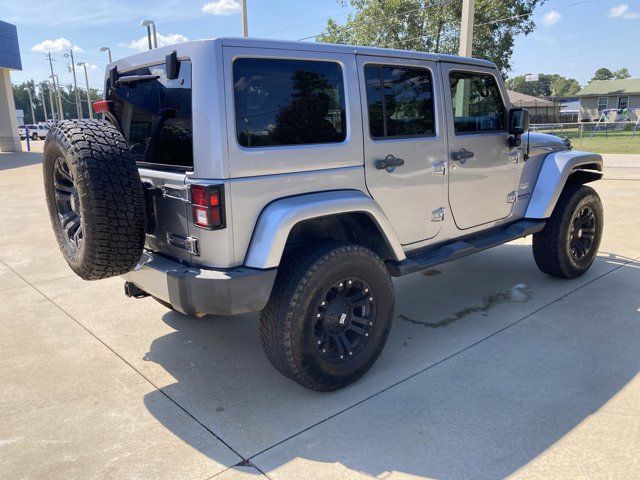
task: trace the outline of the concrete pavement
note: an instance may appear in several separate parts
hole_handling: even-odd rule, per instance
[[[353,386],[327,395],[305,390],[275,372],[260,349],[256,314],[198,319],[174,314],[150,299],[132,300],[123,296],[121,279],[86,283],[73,275],[60,255],[52,235],[43,195],[39,154],[0,154],[0,327],[0,475],[4,478],[265,478],[279,479],[324,478],[620,478],[640,477],[640,374],[640,228],[631,209],[640,202],[640,163],[619,159],[611,164],[605,180],[594,185],[605,201],[606,227],[600,257],[585,277],[567,282],[550,278],[537,271],[526,239],[395,281],[397,300],[395,323],[386,349],[370,373]]]

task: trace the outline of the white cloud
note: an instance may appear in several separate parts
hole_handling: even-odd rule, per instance
[[[236,14],[241,12],[241,7],[237,0],[217,0],[212,2],[204,4],[202,8],[202,12],[213,15],[229,15]]]
[[[31,50],[35,52],[46,52],[50,51],[56,53],[60,53],[68,51],[72,49],[75,52],[83,52],[84,50],[77,45],[71,44],[73,43],[65,38],[60,38],[53,40],[45,40],[33,46]]]
[[[87,70],[91,71],[98,70],[99,67],[97,65],[93,64],[87,63]],[[84,66],[78,65],[76,63],[76,68],[75,66],[76,71],[83,71]]]
[[[561,20],[562,16],[559,12],[553,10],[544,14],[542,18],[542,22],[545,27],[549,27],[553,25]]]
[[[608,15],[609,17],[627,19],[635,19],[640,18],[640,14],[636,12],[629,11],[629,6],[626,4],[621,4],[621,5],[611,8]]]
[[[157,36],[158,47],[167,46],[188,41],[188,38],[180,34],[173,34],[163,35],[158,33]],[[149,37],[145,36],[131,42],[125,46],[129,48],[141,51],[148,50],[148,38]]]

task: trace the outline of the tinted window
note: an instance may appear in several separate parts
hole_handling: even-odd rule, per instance
[[[193,161],[191,86],[191,62],[181,60],[178,79],[167,79],[165,64],[146,67],[123,73],[122,76],[143,75],[159,75],[158,79],[147,80],[131,83],[116,84],[115,88],[107,86],[107,99],[113,101],[115,115],[123,128],[131,149],[138,162],[175,167],[193,167]]]
[[[379,138],[433,135],[435,131],[434,124],[434,113],[433,90],[431,75],[429,71],[423,68],[367,65],[365,71],[370,133],[373,138]]]
[[[310,144],[341,142],[346,138],[345,115],[345,103],[342,70],[338,63],[316,61],[244,58],[236,60],[233,65],[236,131],[239,144],[246,147]]]
[[[505,108],[496,79],[492,75],[468,72],[450,72],[450,85],[454,119],[454,125],[455,133],[470,133],[505,130]]]

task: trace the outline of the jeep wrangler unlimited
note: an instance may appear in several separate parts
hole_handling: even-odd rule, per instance
[[[344,387],[362,376],[377,359],[387,339],[394,315],[394,291],[390,277],[408,274],[532,234],[534,258],[540,270],[555,277],[574,278],[586,272],[596,257],[603,229],[603,207],[596,192],[584,184],[602,178],[603,161],[599,155],[572,150],[570,143],[554,136],[528,133],[528,112],[511,108],[500,74],[492,63],[477,59],[405,51],[324,44],[225,38],[192,42],[150,51],[114,62],[107,67],[104,100],[94,103],[94,110],[104,116],[102,121],[71,120],[58,123],[47,135],[44,153],[44,185],[53,228],[65,259],[80,277],[91,280],[123,275],[128,297],[150,296],[182,314],[234,314],[260,310],[260,334],[267,357],[279,371],[307,388],[327,391]]]

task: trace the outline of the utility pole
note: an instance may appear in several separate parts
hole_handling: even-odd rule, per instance
[[[61,95],[59,89],[59,84],[56,84],[56,77],[53,71],[51,52],[49,50],[48,54],[49,64],[50,64],[51,76],[56,92],[58,100],[58,104],[59,112],[58,118],[59,120],[63,120],[64,119],[64,115],[62,110],[62,106]]]
[[[86,90],[88,106],[89,115],[90,119],[93,119],[93,115],[92,106],[90,98],[90,93],[88,77],[87,64],[84,62],[79,62],[78,65],[84,67],[84,71],[86,84]]]
[[[474,22],[475,0],[463,0],[463,4],[460,35],[459,56],[472,57],[473,34],[474,26]]]
[[[32,123],[35,124],[36,124],[35,112],[34,109],[33,100],[30,88],[27,87],[27,91],[30,103],[30,107],[32,118]]]
[[[42,88],[42,84],[41,83],[40,93],[40,98],[42,103],[44,115],[44,120],[46,124],[48,122],[46,106],[46,103],[44,95]]]
[[[56,121],[56,115],[54,105],[52,88],[50,84],[47,82],[50,104],[52,120]]]
[[[73,74],[74,86],[74,90],[76,106],[77,119],[82,119],[82,112],[79,92],[78,91],[76,76],[75,65],[73,53],[73,49],[71,49],[69,55],[65,54],[65,57],[69,57],[71,61],[71,70]]]
[[[242,0],[242,15],[243,37],[248,37],[248,30],[247,11],[247,2],[246,0]]]

